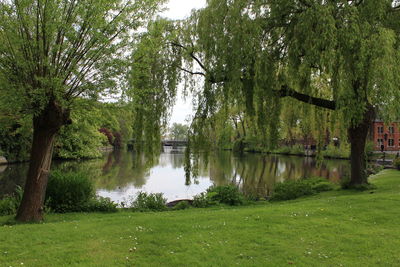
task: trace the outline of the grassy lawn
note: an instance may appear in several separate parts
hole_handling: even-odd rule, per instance
[[[364,192],[344,191],[333,191],[314,196],[291,201],[272,203],[261,203],[256,205],[237,208],[194,209],[159,213],[143,213],[121,212],[114,214],[82,214],[48,215],[44,224],[6,225],[11,217],[0,217],[0,266],[177,266],[400,266],[400,172],[393,170],[386,170],[370,179],[379,189]]]

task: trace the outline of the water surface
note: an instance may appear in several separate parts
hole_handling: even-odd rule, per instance
[[[238,185],[245,194],[256,196],[265,196],[270,195],[276,183],[291,179],[300,179],[317,176],[326,178],[334,182],[338,182],[342,176],[349,172],[349,162],[344,160],[325,160],[320,165],[312,158],[276,155],[252,154],[248,153],[238,156],[230,152],[220,152],[207,155],[201,155],[198,164],[198,176],[186,182],[184,168],[184,154],[182,150],[167,148],[158,156],[148,157],[131,152],[123,151],[116,151],[105,154],[103,158],[94,160],[70,161],[53,161],[52,170],[57,169],[67,172],[72,171],[85,171],[93,181],[99,196],[109,197],[117,203],[125,202],[141,191],[157,193],[161,192],[169,200],[192,198],[196,194],[203,192],[211,185],[223,185],[233,183]],[[28,163],[0,166],[0,196],[12,192],[18,184],[23,186],[27,170]]]

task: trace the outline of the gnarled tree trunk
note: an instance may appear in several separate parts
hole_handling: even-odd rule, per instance
[[[22,200],[16,216],[16,220],[25,222],[32,221],[39,221],[43,220],[43,206],[52,158],[54,141],[55,136],[63,125],[70,123],[69,115],[69,111],[64,109],[53,100],[51,100],[45,109],[33,119],[33,140],[30,158],[30,163]]]
[[[366,165],[365,148],[367,138],[369,131],[371,125],[375,115],[374,109],[370,104],[365,112],[363,120],[359,124],[355,126],[350,127],[348,130],[349,141],[351,145],[351,153],[350,157],[351,163],[351,169],[350,186],[356,186],[369,183],[367,181]]]

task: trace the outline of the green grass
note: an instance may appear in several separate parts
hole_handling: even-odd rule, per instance
[[[331,191],[314,196],[285,202],[265,203],[245,207],[196,209],[156,213],[143,213],[121,212],[114,214],[80,214],[48,215],[44,224],[4,225],[11,217],[0,217],[0,266],[49,266],[289,266],[400,266],[400,213],[400,172],[393,170],[385,170],[372,178],[372,183],[377,184],[378,190],[360,192],[352,191]]]

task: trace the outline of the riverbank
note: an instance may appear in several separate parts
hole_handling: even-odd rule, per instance
[[[400,257],[397,252],[400,245],[400,229],[398,225],[398,205],[400,201],[400,171],[386,170],[372,177],[371,182],[378,186],[376,190],[363,192],[351,191],[333,191],[314,196],[291,201],[271,203],[262,202],[258,205],[230,208],[193,209],[178,211],[155,213],[143,213],[121,212],[114,214],[80,214],[48,215],[44,224],[6,225],[0,227],[0,266],[102,266],[287,266],[400,266]],[[0,225],[9,221],[11,217],[0,217]]]

